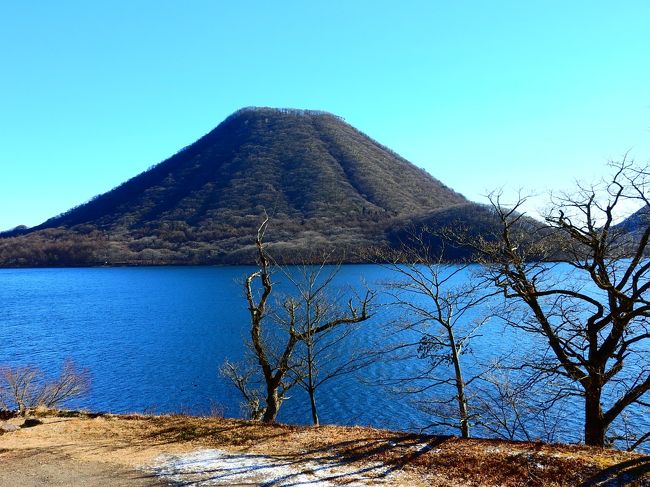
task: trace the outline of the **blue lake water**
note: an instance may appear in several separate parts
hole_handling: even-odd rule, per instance
[[[244,276],[251,271],[251,267],[142,267],[137,268],[41,269],[0,269],[0,365],[35,365],[54,375],[67,357],[92,372],[92,388],[88,394],[70,405],[97,411],[124,412],[181,412],[205,414],[216,404],[229,416],[240,415],[240,397],[230,384],[217,373],[225,358],[237,361],[243,357],[249,317],[242,286]],[[363,371],[329,383],[318,393],[321,419],[323,423],[358,424],[399,429],[416,429],[429,423],[428,415],[412,405],[408,397],[391,395],[375,383],[405,375],[423,364],[414,362],[380,361]],[[530,336],[494,324],[486,327],[473,344],[474,355],[467,365],[468,373],[472,373],[473,361],[485,363],[498,355],[533,347]],[[340,349],[342,355],[360,353],[369,347],[399,339],[387,323],[400,317],[399,310],[384,307],[372,320],[364,324]],[[373,289],[392,278],[390,271],[374,265],[350,265],[341,267],[335,286],[362,289],[362,280]],[[279,419],[286,422],[309,423],[309,408],[302,392],[295,388],[290,400],[283,405]],[[580,430],[580,411],[574,411],[567,415],[566,424]],[[389,301],[388,297],[382,294],[377,300]],[[437,432],[453,432],[440,427]],[[282,282],[281,274],[274,278]]]

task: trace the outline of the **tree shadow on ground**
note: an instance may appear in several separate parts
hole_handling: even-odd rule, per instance
[[[191,485],[196,483],[198,478],[202,482],[218,482],[225,485],[243,480],[248,481],[254,478],[255,484],[268,487],[316,484],[323,482],[348,483],[362,480],[380,482],[445,441],[449,437],[427,437],[410,434],[401,434],[386,439],[362,438],[331,443],[322,447],[305,450],[295,453],[268,455],[224,452],[218,456],[219,464],[212,468],[199,469],[188,472],[179,471],[159,472],[159,477],[173,479],[175,485]],[[187,481],[183,480],[179,481],[178,475],[187,475]]]
[[[221,443],[225,446],[257,446],[262,443],[267,442],[286,435],[287,431],[283,429],[267,428],[262,431],[259,425],[253,424],[242,424],[218,426],[206,426],[198,424],[189,425],[184,424],[165,427],[149,433],[145,437],[146,443],[160,445],[201,440],[211,440],[211,443]]]
[[[650,485],[650,456],[644,457],[622,462],[602,470],[592,477],[583,482],[580,487],[610,486],[629,485],[638,482],[638,485]]]

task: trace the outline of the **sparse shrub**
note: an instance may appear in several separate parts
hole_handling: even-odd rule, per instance
[[[81,396],[88,391],[90,384],[89,370],[83,369],[78,369],[71,360],[65,360],[61,373],[57,379],[51,382],[46,381],[43,372],[37,367],[29,366],[12,368],[8,367],[0,368],[0,409],[8,410],[17,409],[20,416],[25,417],[29,411],[39,407],[51,409],[61,406],[71,399]]]

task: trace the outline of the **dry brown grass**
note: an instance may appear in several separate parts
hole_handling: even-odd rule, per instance
[[[357,427],[322,426],[318,428],[283,425],[268,426],[248,421],[180,416],[128,416],[69,414],[49,414],[42,425],[0,437],[0,452],[18,452],[29,449],[58,449],[77,461],[100,461],[133,468],[144,465],[161,453],[180,453],[206,447],[239,452],[262,453],[296,464],[305,460],[331,462],[366,469],[370,476],[392,479],[398,484],[419,485],[492,485],[516,486],[591,485],[650,485],[650,457],[630,453],[577,446],[513,442],[420,435]]]

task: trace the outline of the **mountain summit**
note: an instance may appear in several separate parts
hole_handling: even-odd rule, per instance
[[[263,108],[244,108],[231,115],[210,132],[168,159],[104,194],[30,229],[21,229],[5,233],[0,240],[0,265],[51,265],[199,263],[243,263],[252,261],[252,238],[265,212],[272,218],[267,238],[276,252],[289,260],[298,260],[307,253],[332,253],[333,257],[354,260],[360,249],[385,242],[387,229],[397,222],[451,207],[470,204],[465,198],[387,148],[362,133],[337,116],[321,111]]]

